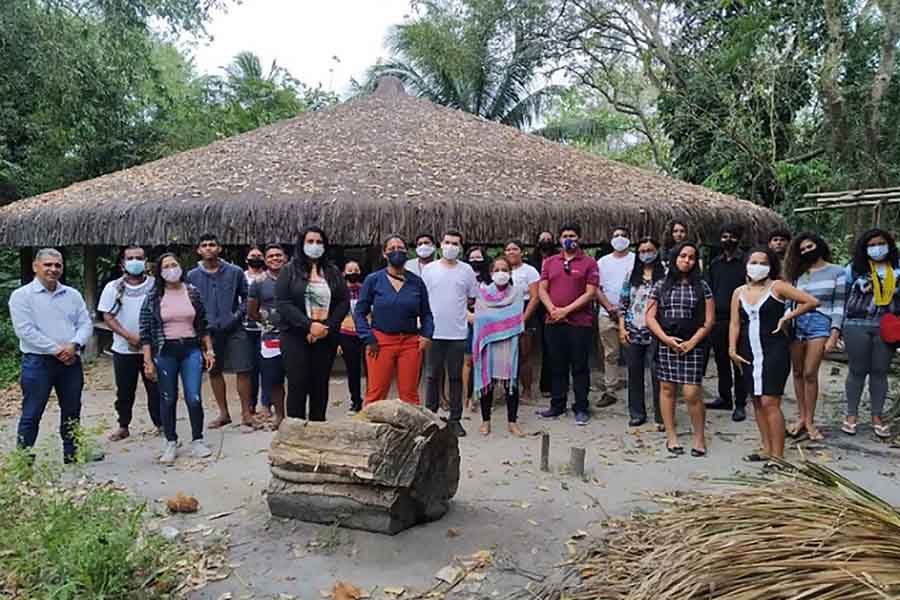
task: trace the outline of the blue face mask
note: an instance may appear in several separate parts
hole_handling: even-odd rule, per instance
[[[577,240],[573,239],[567,239],[569,238],[563,240],[563,248],[568,251],[571,251],[577,248],[578,244]]]
[[[125,271],[129,274],[133,276],[139,276],[144,274],[146,266],[144,260],[133,259],[125,261]]]
[[[883,260],[887,256],[889,252],[887,244],[878,244],[880,245],[870,246],[867,249],[867,253],[870,258],[875,261],[879,261]]]
[[[402,250],[395,250],[387,254],[387,259],[388,263],[396,268],[399,268],[404,266],[407,260],[407,252]]]

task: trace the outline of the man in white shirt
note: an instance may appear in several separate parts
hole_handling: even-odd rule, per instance
[[[436,413],[439,406],[441,375],[445,365],[449,382],[449,409],[448,427],[456,435],[460,437],[467,435],[460,423],[463,409],[462,398],[462,371],[468,333],[467,308],[470,299],[475,299],[478,286],[474,270],[467,264],[458,260],[462,252],[463,237],[459,231],[451,230],[444,234],[441,247],[442,258],[428,265],[423,271],[422,277],[426,285],[435,325],[432,344],[426,355],[426,407]]]
[[[405,264],[405,269],[412,272],[421,277],[426,266],[434,262],[436,251],[434,237],[430,234],[425,233],[417,235],[415,242],[417,258],[413,259],[407,260]]]
[[[139,316],[144,300],[155,284],[154,279],[146,276],[146,252],[139,246],[129,246],[124,249],[120,265],[123,276],[110,282],[103,289],[97,308],[103,315],[104,322],[113,331],[113,370],[117,389],[115,407],[118,417],[118,428],[107,437],[111,441],[118,441],[129,437],[138,378],[142,379],[147,398],[150,418],[158,430],[161,426],[159,393],[157,384],[146,377],[144,373],[142,352],[140,346],[140,335]]]
[[[626,277],[634,266],[634,253],[629,251],[631,243],[629,230],[624,227],[617,227],[613,230],[610,242],[614,252],[598,259],[599,283],[597,297],[600,307],[598,311],[599,352],[604,370],[604,394],[598,403],[599,407],[610,406],[616,402],[615,391],[623,388],[625,384],[623,372],[619,365],[620,348],[619,333],[619,300],[622,287]]]

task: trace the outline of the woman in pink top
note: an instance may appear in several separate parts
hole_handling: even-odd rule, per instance
[[[165,464],[175,463],[177,448],[177,436],[175,424],[179,374],[182,381],[185,400],[187,404],[192,433],[191,454],[197,458],[205,458],[213,454],[203,441],[203,413],[201,397],[202,370],[211,368],[215,360],[211,339],[208,333],[204,307],[198,291],[184,281],[184,272],[176,256],[166,252],[156,262],[156,283],[144,301],[140,317],[140,334],[144,357],[145,374],[150,380],[159,382],[162,426],[166,440],[160,461]]]

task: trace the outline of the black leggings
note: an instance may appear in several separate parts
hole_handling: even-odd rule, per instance
[[[519,403],[519,396],[518,387],[515,382],[504,382],[500,384],[504,387],[507,407],[508,419],[508,423],[516,423]],[[496,384],[492,382],[489,386],[482,391],[479,398],[481,408],[482,418],[484,422],[489,422],[491,419],[494,389]]]
[[[281,332],[281,347],[284,365],[288,380],[286,404],[286,413],[288,417],[307,419],[311,421],[325,421],[329,392],[329,380],[338,345],[337,334],[331,334],[310,345],[303,335],[290,332]]]
[[[348,386],[351,398],[351,407],[357,411],[361,410],[363,401],[361,391],[361,379],[363,363],[363,356],[364,346],[362,340],[354,334],[349,334],[339,333],[339,344],[345,364],[348,382]]]

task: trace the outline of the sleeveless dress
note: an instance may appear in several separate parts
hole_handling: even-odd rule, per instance
[[[751,305],[740,295],[740,318],[741,328],[738,349],[740,355],[751,363],[743,366],[745,378],[750,384],[750,393],[754,396],[770,395],[775,396],[782,396],[791,369],[790,346],[790,339],[786,333],[772,333],[785,313],[785,303],[774,296],[770,287],[757,303]]]

